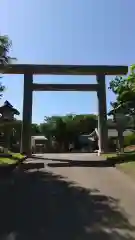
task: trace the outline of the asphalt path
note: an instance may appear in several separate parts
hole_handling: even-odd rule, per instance
[[[18,192],[16,191],[17,200],[15,200],[16,214],[19,212],[20,218],[17,218],[16,227],[14,230],[19,237],[13,238],[18,240],[25,239],[45,239],[49,240],[56,239],[72,239],[78,240],[99,239],[121,239],[125,240],[130,239],[135,239],[135,183],[129,177],[112,166],[108,166],[104,165],[104,159],[98,157],[94,154],[84,153],[80,154],[74,153],[69,154],[50,154],[38,155],[34,158],[29,159],[28,162],[42,165],[38,172],[35,170],[29,170],[26,178],[20,185],[18,182]]]

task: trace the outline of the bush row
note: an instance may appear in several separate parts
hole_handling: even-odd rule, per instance
[[[135,145],[135,133],[130,134],[132,135],[125,136],[124,141],[124,145],[126,146]]]

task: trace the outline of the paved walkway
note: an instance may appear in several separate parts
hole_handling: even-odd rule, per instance
[[[38,157],[41,158],[39,157],[46,159],[44,158],[55,159],[60,159],[75,160],[95,160],[104,159],[103,157],[99,157],[98,158],[97,153],[51,153],[47,154],[47,153],[45,154],[36,154],[34,155]]]
[[[1,225],[0,230],[0,239],[8,239],[27,240],[44,239],[51,240],[55,239],[64,240],[87,240],[91,239],[95,240],[102,239],[120,239],[124,240],[131,239],[135,239],[135,185],[129,177],[121,172],[112,167],[106,167],[102,166],[91,167],[88,160],[97,160],[96,156],[87,154],[80,155],[74,154],[58,155],[44,155],[45,159],[42,160],[30,159],[34,162],[43,162],[46,167],[38,172],[31,171],[16,178],[14,186],[7,187],[8,189],[0,188],[0,214]],[[72,160],[75,164],[70,164]],[[65,161],[65,159],[69,159],[70,161]]]
[[[71,226],[73,232],[69,234],[69,240],[74,235],[78,239],[90,239],[91,236],[94,239],[111,239],[135,239],[135,216],[135,183],[126,175],[113,167],[105,167],[103,166],[91,167],[90,162],[99,160],[96,154],[87,154],[66,154],[44,155],[45,159],[50,158],[50,160],[44,160],[46,167],[46,171],[60,180],[60,189],[54,188],[54,196],[61,202],[63,198],[67,197],[66,202],[63,202],[61,206],[63,208],[62,213],[70,219],[66,220],[62,220],[69,223],[69,230]],[[74,164],[70,164],[64,159],[73,160]],[[66,229],[64,224],[63,227],[67,232],[68,226]],[[100,162],[105,159],[100,158]],[[74,231],[73,226],[77,226]]]

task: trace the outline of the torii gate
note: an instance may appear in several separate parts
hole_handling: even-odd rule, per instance
[[[123,75],[127,74],[128,70],[128,66],[103,66],[69,65],[47,65],[25,64],[12,64],[4,67],[0,66],[0,71],[9,74],[24,74],[24,82],[23,105],[23,118],[22,125],[21,148],[21,152],[30,155],[31,153],[31,134],[32,112],[32,95],[33,91],[96,91],[98,99],[98,106],[99,116],[98,121],[99,143],[99,149],[102,153],[107,151],[108,134],[107,123],[106,97],[105,75]],[[33,75],[96,75],[97,84],[43,84],[33,83]]]

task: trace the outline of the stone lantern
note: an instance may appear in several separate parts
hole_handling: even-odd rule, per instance
[[[129,122],[129,117],[125,115],[122,108],[120,107],[122,106],[118,106],[115,110],[110,111],[108,115],[113,115],[113,121],[115,122],[116,126],[116,127],[118,134],[117,149],[118,149],[119,153],[123,153],[124,151],[124,138],[123,133],[125,130],[127,126],[128,120]]]
[[[0,119],[0,123],[5,124],[6,126],[4,132],[4,147],[5,151],[7,151],[10,145],[10,139],[12,132],[11,125],[7,123],[13,122],[11,121],[14,121],[14,115],[18,115],[20,114],[18,110],[13,107],[8,101],[6,101],[3,103],[5,104],[0,107],[0,113],[1,115]]]
[[[18,110],[14,108],[13,107],[8,101],[5,101],[3,106],[0,107],[0,111],[1,117],[0,119],[4,121],[10,121],[14,120],[14,115],[19,115],[20,114]]]

